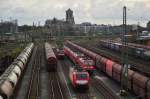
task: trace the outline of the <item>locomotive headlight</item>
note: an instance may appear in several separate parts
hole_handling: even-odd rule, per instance
[[[94,66],[90,66],[90,69],[95,69]]]
[[[86,80],[77,80],[76,83],[80,85],[83,85],[88,83],[88,81]]]

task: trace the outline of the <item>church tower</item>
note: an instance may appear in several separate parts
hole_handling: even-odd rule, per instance
[[[73,25],[74,24],[75,24],[74,20],[73,11],[69,8],[66,12],[66,22]]]

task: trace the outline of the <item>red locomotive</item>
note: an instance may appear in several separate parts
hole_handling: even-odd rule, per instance
[[[79,65],[82,69],[87,70],[90,74],[91,75],[95,69],[94,65],[94,61],[89,57],[82,53],[74,49],[72,49],[68,48],[70,47],[64,46],[64,51],[65,55],[67,55],[74,63]]]
[[[45,50],[47,63],[47,67],[48,71],[56,71],[57,67],[57,59],[55,55],[51,45],[49,43],[45,43]]]
[[[123,67],[119,64],[111,60],[101,56],[93,52],[75,44],[69,41],[67,41],[67,44],[72,46],[89,56],[93,58],[94,59],[96,63],[96,67],[105,73],[113,79],[117,81],[117,82],[121,82],[122,80],[122,73]],[[142,99],[150,99],[150,78],[143,75],[139,73],[129,69],[128,74],[129,79],[128,80],[128,89],[133,92],[137,95]]]
[[[89,87],[89,76],[88,72],[80,68],[76,68],[70,67],[69,70],[69,76],[71,83],[72,84],[74,88],[84,88],[88,89]]]

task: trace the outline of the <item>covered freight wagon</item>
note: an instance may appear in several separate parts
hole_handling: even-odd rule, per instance
[[[57,59],[55,55],[51,45],[49,43],[45,43],[45,50],[47,63],[47,70],[50,71],[56,71],[57,67]]]

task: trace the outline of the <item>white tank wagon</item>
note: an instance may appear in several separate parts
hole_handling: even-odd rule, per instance
[[[11,72],[15,73],[16,74],[18,79],[19,79],[21,75],[21,71],[22,72],[20,67],[17,65],[11,64],[8,71],[4,71],[6,72],[10,72],[8,74]],[[7,73],[2,73],[5,74]]]
[[[10,72],[7,78],[6,79],[7,81],[8,79],[9,83],[10,81],[13,86],[14,87],[15,87],[19,79],[15,73],[14,72]]]
[[[26,54],[22,54],[18,56],[12,64],[14,65],[18,65],[21,69],[23,71],[27,62],[27,61],[29,57],[29,56],[24,55]]]
[[[19,55],[16,59],[16,61],[23,61],[21,62],[25,65],[27,61],[28,58],[29,57],[24,54]]]
[[[11,73],[11,71],[7,71],[7,73],[6,71],[4,75],[2,75],[2,77],[0,79],[0,96],[1,98],[0,99],[10,99],[8,98],[12,95],[13,91],[14,90],[19,79],[16,74],[12,71]]]
[[[18,66],[21,70],[22,72],[24,69],[24,63],[23,65],[22,61],[15,61],[11,64]]]
[[[12,95],[14,88],[12,84],[9,80],[6,80],[2,78],[0,78],[1,82],[0,80],[0,99],[10,99],[8,98]]]
[[[22,56],[26,56],[28,58],[30,55],[34,46],[32,42],[31,44],[30,44],[22,51],[18,57]]]
[[[22,51],[18,57],[21,55],[25,55],[24,54],[28,56],[30,56],[31,53],[34,46],[34,44],[32,43],[30,44],[28,44],[26,48]]]
[[[18,81],[18,78],[16,74],[11,71],[12,67],[9,67],[2,75],[0,78],[0,99],[9,99],[9,98],[13,92],[14,89]]]
[[[29,44],[27,46],[14,61],[5,71],[1,76],[0,79],[0,99],[9,99],[13,93],[14,90],[18,83],[24,69],[27,62],[28,61],[33,49],[34,45],[33,43]]]
[[[10,65],[8,70],[5,71],[5,73],[3,73],[2,77],[7,77],[6,80],[7,78],[13,81],[14,79],[14,81],[19,80],[19,79],[21,75],[21,69],[16,65]],[[15,86],[17,82],[14,82],[14,84]],[[15,80],[15,78],[16,78],[16,79]]]
[[[21,71],[22,72],[20,67],[17,65],[11,64],[7,69],[1,76],[2,77],[8,75],[12,72],[16,74],[18,79],[19,79],[21,75]]]
[[[34,45],[27,47],[25,47],[27,48],[23,50],[21,54],[26,54],[30,55],[31,51],[32,53],[33,46]]]
[[[15,60],[13,63],[14,65],[18,65],[21,69],[22,71],[25,67],[25,63],[26,64],[28,59],[30,56],[32,52],[33,47],[34,47],[33,43],[32,43],[28,45],[21,53]]]
[[[20,68],[16,65],[14,65],[14,67],[12,71],[18,76],[16,77],[19,77],[20,79],[21,73],[21,68]]]

